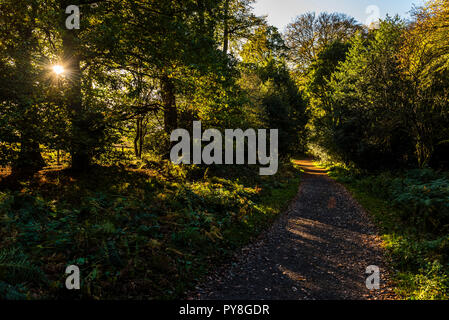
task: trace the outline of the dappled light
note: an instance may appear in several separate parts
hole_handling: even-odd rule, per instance
[[[272,300],[448,300],[449,292],[449,0],[430,0],[412,8],[411,0],[392,5],[384,1],[368,5],[356,0],[336,2],[333,8],[324,1],[226,0],[82,0],[0,0],[0,300],[145,300],[265,300],[268,305],[227,306],[229,314],[194,304],[164,310],[168,319],[177,316],[253,316],[259,320]],[[274,8],[284,15],[273,20],[275,12],[261,13],[260,8]],[[315,8],[318,12],[306,12],[305,7]]]
[[[294,160],[293,163],[300,166],[304,171],[306,173],[312,175],[327,175],[327,171],[326,169],[317,167],[314,163],[314,161],[309,159],[310,160]]]

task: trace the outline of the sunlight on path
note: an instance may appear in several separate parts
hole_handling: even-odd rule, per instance
[[[233,261],[216,272],[195,294],[197,299],[214,300],[329,300],[351,299],[355,300],[376,299],[391,299],[392,288],[387,284],[388,280],[381,242],[370,219],[343,186],[328,178],[326,170],[315,166],[312,159],[293,161],[303,169],[302,182],[297,198],[292,202],[290,207],[261,239],[245,248],[234,257]],[[366,288],[366,268],[372,265],[379,266],[382,274],[381,290],[371,291]]]
[[[327,170],[322,168],[318,168],[317,165],[316,167],[313,160],[307,159],[309,160],[294,160],[293,163],[300,166],[305,172],[306,173],[312,175],[327,175]]]

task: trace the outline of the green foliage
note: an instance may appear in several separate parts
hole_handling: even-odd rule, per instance
[[[43,298],[63,298],[68,296],[64,284],[64,270],[67,265],[75,264],[80,267],[82,275],[82,291],[75,297],[97,299],[137,298],[168,299],[180,298],[213,267],[270,225],[286,204],[296,194],[299,182],[298,172],[288,163],[283,163],[276,177],[259,177],[257,168],[199,168],[175,166],[167,161],[142,162],[141,169],[126,169],[99,167],[90,173],[75,180],[60,172],[46,174],[44,179],[24,183],[21,192],[4,191],[0,197],[0,292],[6,299]]]
[[[118,155],[112,151],[119,144],[133,147],[137,158],[149,150],[165,157],[170,147],[169,134],[178,127],[190,128],[193,120],[202,120],[207,127],[228,128],[247,127],[249,122],[244,107],[254,107],[246,104],[245,94],[236,83],[239,77],[238,60],[227,49],[244,39],[252,36],[255,27],[262,24],[263,19],[251,12],[252,0],[200,1],[182,1],[170,0],[146,1],[122,0],[100,1],[94,5],[79,4],[83,15],[83,27],[76,31],[68,31],[63,24],[67,2],[62,0],[36,1],[7,1],[1,1],[0,72],[0,166],[12,165],[18,171],[28,171],[31,175],[47,164],[41,154],[59,150],[70,155],[70,164],[74,171],[85,172],[93,163],[116,164]],[[67,71],[60,75],[52,73],[52,65],[61,64]]]
[[[281,36],[276,28],[267,26],[258,27],[253,36],[243,47],[240,53],[243,59],[241,67],[242,72],[241,85],[247,93],[255,113],[254,118],[249,119],[252,126],[258,127],[275,128],[279,130],[279,151],[281,155],[286,155],[301,151],[304,146],[305,133],[304,129],[308,119],[306,108],[306,102],[304,96],[295,83],[289,72],[286,61],[287,49]]]
[[[448,177],[430,169],[418,169],[406,171],[403,175],[397,176],[390,173],[383,173],[376,175],[364,176],[363,174],[348,177],[345,171],[338,167],[333,169],[332,175],[338,177],[342,181],[354,184],[359,188],[389,201],[393,207],[403,213],[400,216],[405,222],[424,232],[430,232],[436,234],[443,234],[447,233],[449,224],[449,181]]]
[[[425,8],[418,11],[415,22],[408,26],[397,17],[393,18],[388,17],[380,23],[379,28],[359,33],[346,42],[333,42],[322,48],[310,64],[306,81],[307,92],[311,97],[312,116],[310,123],[312,151],[319,151],[316,155],[361,168],[371,170],[431,166],[437,168],[446,167],[447,146],[444,142],[447,137],[447,94],[449,86],[445,68],[429,73],[428,65],[435,62],[440,52],[434,56],[427,52],[440,47],[435,43],[429,44],[427,40],[442,32],[443,26],[426,27],[440,19],[444,12],[427,12]]]
[[[0,252],[0,278],[6,282],[16,284],[26,282],[32,282],[39,283],[45,279],[43,272],[37,267],[31,264],[28,257],[22,252],[17,248],[11,249],[2,249]]]
[[[395,271],[393,275],[397,288],[397,292],[402,298],[423,300],[434,299],[447,299],[449,295],[449,247],[448,226],[449,180],[444,173],[434,171],[430,169],[411,170],[401,174],[384,173],[377,175],[367,175],[351,171],[335,165],[332,169],[332,176],[347,186],[356,198],[371,214],[381,228],[383,239]]]
[[[404,159],[410,159],[413,152],[412,139],[406,123],[401,112],[404,108],[405,101],[401,99],[401,93],[406,87],[405,82],[401,80],[399,64],[395,55],[399,49],[403,27],[403,23],[397,19],[389,19],[381,23],[380,28],[367,36],[361,34],[354,38],[346,58],[337,68],[328,84],[327,99],[322,103],[324,111],[315,122],[316,133],[315,140],[319,145],[323,146],[334,159],[366,169],[379,169],[383,167],[396,167],[405,163]]]
[[[322,50],[336,40],[347,42],[354,34],[363,29],[354,18],[341,13],[331,13],[323,12],[318,15],[313,12],[309,12],[298,16],[292,23],[287,26],[286,35],[286,42],[291,49],[289,53],[290,60],[295,64],[295,70],[301,74],[306,72]]]
[[[349,43],[344,43],[338,40],[335,40],[321,51],[318,55],[317,58],[310,67],[310,75],[309,73],[310,80],[309,89],[311,93],[324,99],[329,90],[327,82],[331,80],[332,74],[337,70],[338,65],[346,60],[346,56],[351,46]]]
[[[420,270],[420,273],[416,274],[410,273],[400,273],[397,278],[402,282],[402,286],[399,289],[399,293],[413,300],[447,300],[449,293],[449,276],[444,266],[437,261],[434,261],[434,263],[430,263]]]
[[[441,177],[429,170],[414,170],[406,174],[404,179],[397,179],[393,180],[393,189],[391,194],[395,205],[408,211],[407,218],[419,228],[440,233],[447,233],[449,225],[449,179],[446,177]]]
[[[21,286],[13,286],[9,284],[2,281],[0,281],[0,299],[9,300],[25,300],[27,297],[25,293],[23,292],[27,291]]]

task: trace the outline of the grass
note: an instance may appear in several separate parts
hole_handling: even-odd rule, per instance
[[[407,181],[404,177],[405,173],[399,174],[383,173],[376,175],[368,175],[353,171],[341,165],[322,165],[330,170],[330,176],[347,187],[357,201],[369,212],[380,229],[386,250],[393,269],[394,282],[396,286],[396,292],[401,299],[416,300],[447,300],[449,296],[449,239],[446,227],[441,222],[438,227],[424,228],[424,219],[416,219],[416,214],[421,215],[425,212],[429,212],[434,215],[441,212],[432,207],[432,202],[424,203],[430,207],[421,206],[418,212],[414,205],[416,199],[404,197],[408,194],[403,190],[397,190],[397,181],[403,184]],[[432,200],[438,200],[449,201],[446,193],[439,198],[435,196]],[[444,187],[447,192],[447,186]]]
[[[297,192],[300,180],[299,170],[291,162],[284,162],[280,167],[278,174],[272,177],[259,177],[256,168],[243,167],[207,168],[173,166],[170,162],[137,162],[130,167],[96,167],[87,175],[75,178],[65,171],[57,170],[42,172],[30,181],[0,181],[0,297],[10,299],[180,299],[212,269],[271,225]],[[65,268],[73,263],[81,269],[81,290],[76,292],[65,289]],[[24,272],[33,276],[25,278]]]

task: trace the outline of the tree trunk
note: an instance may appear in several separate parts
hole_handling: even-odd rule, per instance
[[[64,57],[63,62],[69,73],[70,80],[66,91],[66,100],[72,124],[72,136],[70,150],[72,162],[72,170],[77,173],[86,172],[91,162],[91,158],[88,146],[88,142],[90,138],[88,122],[84,118],[84,112],[82,103],[81,80],[81,61],[77,36],[77,30],[68,30],[65,25],[65,21],[67,17],[65,13],[66,8],[72,1],[60,0],[62,17],[62,35],[63,53]]]
[[[140,138],[139,141],[139,155],[140,159],[142,158],[143,150],[145,139],[146,131],[144,127],[144,119],[142,119],[141,122]]]
[[[41,154],[39,144],[37,141],[33,141],[33,139],[25,134],[23,134],[21,138],[21,146],[19,156],[17,162],[13,164],[13,174],[20,175],[24,174],[27,175],[32,175],[36,172],[40,170],[45,166],[45,162]]]
[[[229,17],[229,0],[226,0],[225,2],[224,15],[224,25],[223,44],[223,51],[226,55],[227,54],[229,45],[229,25],[228,21]]]
[[[178,119],[176,103],[175,91],[175,87],[172,80],[168,76],[164,76],[161,81],[162,97],[164,109],[164,128],[167,134],[171,134],[178,126]]]
[[[172,132],[178,128],[178,119],[176,103],[175,88],[173,81],[168,76],[164,76],[161,80],[161,84],[162,98],[164,110],[164,129],[168,136],[170,136]],[[170,151],[173,146],[172,142],[168,141],[166,145],[169,146],[167,150],[164,150],[163,158],[169,159]]]
[[[138,118],[136,122],[136,133],[134,141],[134,146],[135,154],[138,159],[141,159],[141,149],[142,151],[141,144],[142,144],[141,140],[142,122],[141,118]]]

